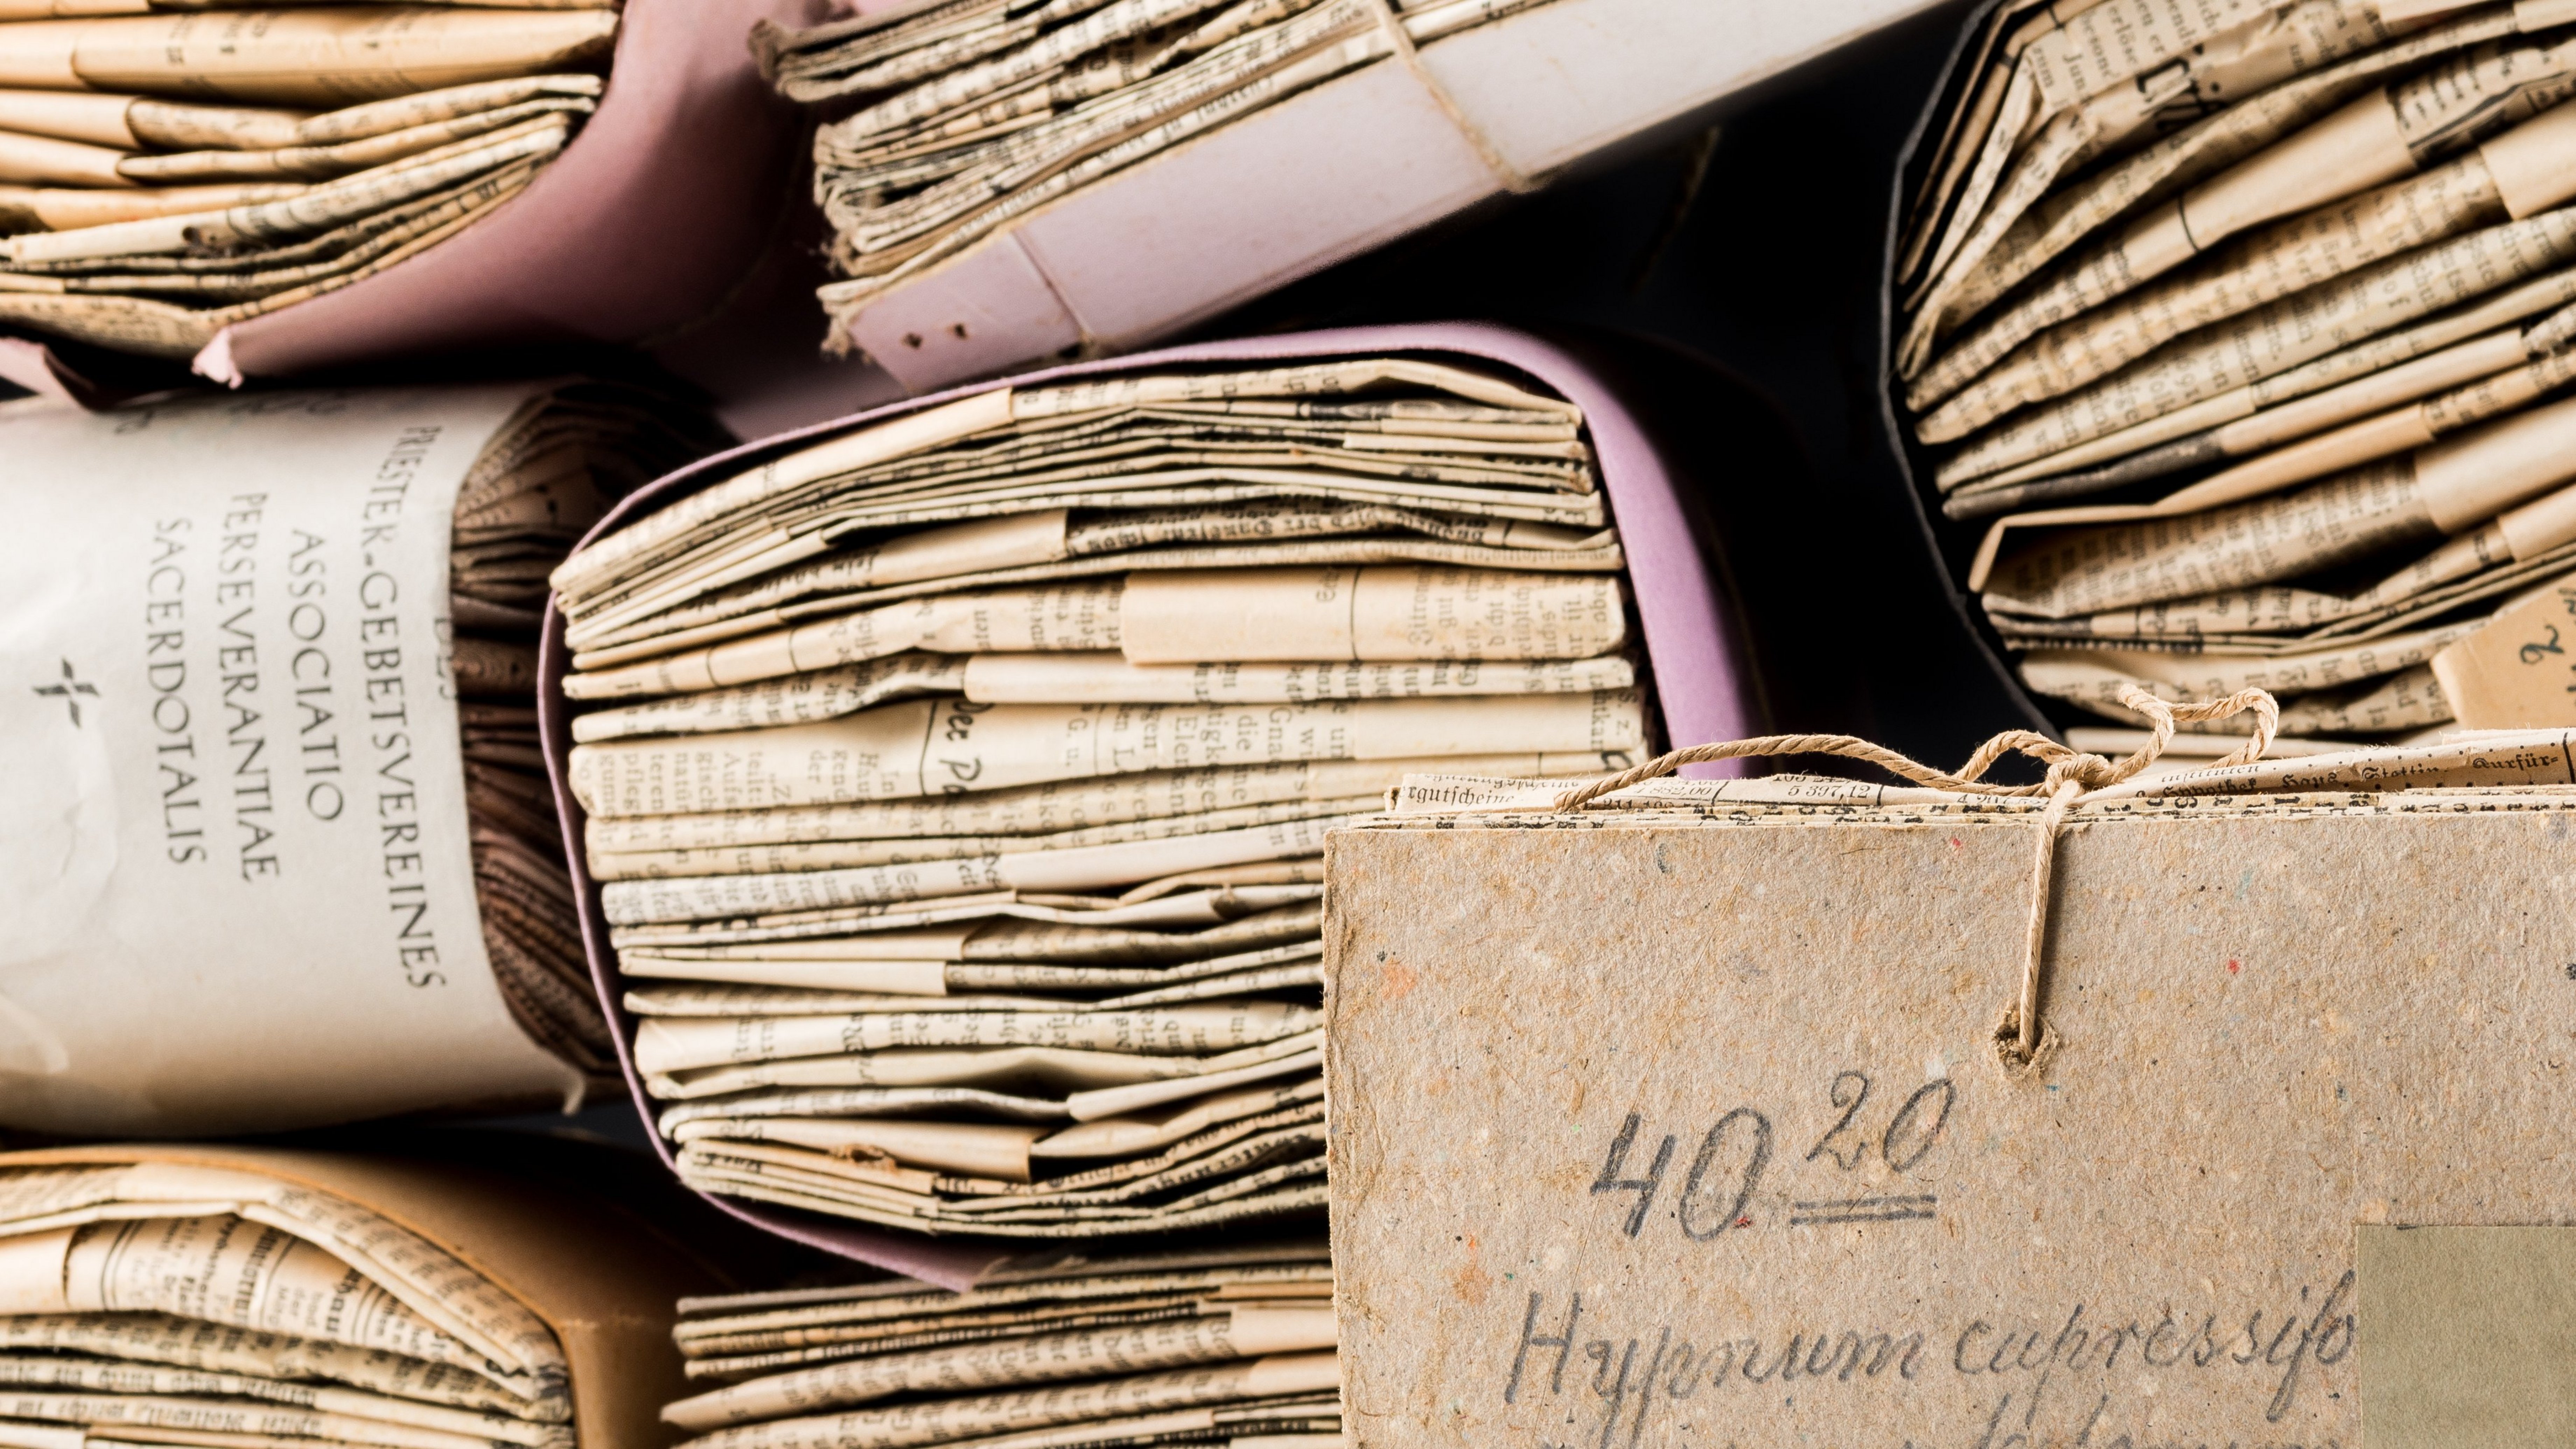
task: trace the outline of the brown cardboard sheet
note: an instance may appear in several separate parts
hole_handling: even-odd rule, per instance
[[[2036,831],[2030,811],[1940,806],[1850,814],[1794,806],[1513,817],[1405,817],[1331,838],[1326,928],[1332,1219],[1349,1425],[1358,1446],[1959,1446],[2338,1445],[2435,1443],[2567,1443],[2564,1247],[2524,1269],[2483,1257],[2487,1301],[2443,1296],[2440,1265],[2399,1268],[2373,1228],[2547,1226],[2576,1218],[2576,798],[2533,786],[2517,792],[2190,799],[2074,814],[2059,843],[2042,1016],[2057,1042],[2035,1071],[2006,1072],[1993,1036],[2019,985]],[[2494,1437],[2405,1438],[2408,1394],[2440,1419],[2463,1393],[2505,1413],[2535,1383],[2558,1395],[2547,1413],[2497,1419]],[[2355,1343],[2450,1355],[2492,1381],[2411,1379]]]

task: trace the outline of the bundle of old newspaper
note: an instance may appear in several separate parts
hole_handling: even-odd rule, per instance
[[[587,813],[586,848],[638,1029],[633,1056],[686,1178],[706,1190],[931,1231],[1046,1237],[1162,1231],[1314,1208],[1321,1199],[1318,979],[1322,835],[1433,759],[1550,776],[1597,772],[1648,743],[1617,542],[1577,408],[1493,375],[1417,359],[1363,358],[1279,367],[1209,366],[993,389],[769,452],[592,542],[554,575],[573,653],[570,787]]]
[[[857,109],[824,125],[816,136],[816,198],[837,234],[832,260],[848,279],[820,289],[837,324],[875,293],[952,257],[995,230],[1131,165],[1354,68],[1406,54],[1412,47],[1546,2],[1539,0],[1070,0],[946,0],[791,32],[763,23],[753,43],[782,94],[802,104],[857,103]],[[834,326],[833,346],[846,347],[846,327]]]
[[[2576,5],[2490,3],[2392,22],[2363,0],[2158,6],[2120,0],[2048,6],[2013,0],[1992,10],[1964,53],[1897,259],[1896,390],[1949,518],[1990,521],[1966,577],[2034,692],[2134,723],[2115,698],[2131,682],[2172,700],[2258,685],[2282,694],[2290,735],[2390,737],[2454,717],[2426,661],[2488,618],[2501,598],[2576,568],[2576,403],[2553,400],[2576,371],[2576,105]]]
[[[76,1449],[96,1443],[227,1446],[240,1449],[362,1444],[397,1449],[572,1449],[573,1401],[563,1346],[537,1313],[453,1253],[375,1210],[288,1179],[224,1166],[147,1163],[0,1166],[0,1270],[6,1293],[0,1334],[0,1406],[11,1442],[32,1449]]]
[[[577,1143],[556,1143],[540,1156],[463,1132],[402,1138],[415,1153],[401,1156],[198,1144],[107,1144],[0,1155],[0,1433],[17,1449],[98,1449],[123,1444],[215,1449],[611,1449],[662,1442],[655,1411],[687,1386],[668,1339],[675,1300],[734,1286],[723,1265],[760,1261],[707,1224],[674,1250],[688,1204]]]
[[[610,0],[522,0],[538,8],[493,8],[472,2],[207,9],[201,2],[160,7],[143,0],[0,2],[0,321],[150,354],[186,356],[227,325],[360,280],[446,239],[519,193],[597,106],[619,18]]]
[[[529,397],[481,449],[456,497],[452,546],[452,643],[476,881],[485,945],[511,1015],[542,1046],[596,1078],[616,1077],[615,1055],[571,918],[562,829],[546,778],[534,707],[536,636],[541,626],[547,575],[614,500],[653,478],[721,448],[729,440],[714,423],[664,397],[621,385],[570,382]]]
[[[675,1333],[691,1377],[732,1382],[668,1406],[664,1420],[694,1434],[683,1449],[892,1449],[971,1442],[986,1449],[1085,1449],[1144,1444],[1230,1445],[1237,1449],[1334,1449],[1342,1432],[1330,1255],[1322,1239],[1231,1244],[1124,1256],[1052,1255],[999,1263],[959,1293],[900,1278],[858,1286],[683,1300]]]
[[[724,444],[721,433],[664,395],[621,384],[562,382],[202,396],[96,415],[30,398],[0,410],[0,494],[15,527],[0,539],[0,658],[26,685],[0,698],[0,726],[26,758],[0,785],[0,910],[13,924],[0,950],[0,983],[47,1065],[0,1084],[0,1124],[65,1133],[278,1130],[394,1112],[565,1095],[618,1072],[586,963],[532,705],[546,575],[617,496]]]

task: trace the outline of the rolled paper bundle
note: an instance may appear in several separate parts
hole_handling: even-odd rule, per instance
[[[0,6],[0,188],[0,319],[37,330],[131,350],[185,357],[227,326],[354,283],[438,244],[518,195],[570,142],[599,103],[621,16],[613,5],[370,4],[227,9],[216,15],[160,12],[121,0],[85,0],[56,7]]]
[[[1328,829],[1375,812],[1407,774],[1433,768],[1570,778],[1619,767],[1656,743],[1654,659],[1714,620],[1694,567],[1659,554],[1663,593],[1637,583],[1612,509],[1665,504],[1619,413],[1559,357],[1490,335],[1389,332],[1170,354],[1033,376],[822,428],[706,465],[620,512],[554,573],[564,643],[550,756],[579,837],[627,1056],[674,1168],[704,1192],[888,1227],[986,1239],[1136,1236],[1311,1213],[1322,1198],[1320,859]],[[1664,685],[1666,709],[1700,710],[1715,677]]]
[[[2576,368],[2576,33],[2554,6],[2474,6],[2401,19],[2343,2],[2206,9],[2127,32],[2132,11],[2005,4],[1981,12],[1905,169],[1910,192],[1890,256],[1889,417],[1923,505],[1985,630],[2035,696],[2136,726],[2116,697],[2123,681],[2163,691],[2188,681],[2312,679],[2317,698],[2284,697],[2284,713],[2308,736],[2385,739],[2454,722],[2424,647],[2374,647],[2372,641],[2461,637],[2510,597],[2576,567],[2576,540],[2562,537],[2566,390]],[[2144,95],[2164,120],[2119,129]]]
[[[1611,767],[1647,745],[1615,533],[1577,407],[1487,371],[1389,356],[1292,365],[1147,369],[1111,379],[997,390],[810,442],[584,546],[554,576],[576,664],[562,691],[585,705],[566,768],[638,1025],[631,1052],[685,1178],[706,1189],[894,1225],[1003,1236],[1076,1236],[1185,1228],[1311,1209],[1321,1190],[1320,1052],[1318,863],[1325,828],[1370,812],[1407,770],[1459,756],[1566,774]]]
[[[1107,6],[1020,6],[977,0],[787,29],[763,22],[753,41],[780,94],[800,104],[835,108],[815,137],[815,196],[835,234],[831,262],[845,278],[820,290],[825,307],[841,325],[875,296],[970,249],[976,242],[1062,197],[1351,70],[1410,54],[1411,48],[1543,5],[1548,0],[1469,0],[1391,5],[1375,0],[1131,0]],[[829,347],[850,348],[846,326],[834,326]]]
[[[20,1063],[0,1078],[0,1124],[64,1133],[261,1131],[476,1104],[575,1100],[616,1068],[584,964],[532,707],[545,574],[613,500],[648,478],[722,445],[722,436],[671,399],[622,385],[564,382],[203,397],[95,416],[29,399],[0,412],[12,530],[0,610],[19,623],[4,652],[26,687],[5,697],[12,738],[33,755],[7,782],[10,938],[0,957]]]
[[[650,1442],[654,1409],[687,1383],[668,1340],[674,1298],[728,1287],[728,1280],[663,1237],[650,1200],[567,1185],[559,1171],[527,1176],[453,1160],[212,1146],[111,1144],[0,1155],[0,1376],[13,1442],[29,1445],[217,1445],[243,1449],[465,1449],[466,1445],[558,1449]]]
[[[921,1449],[955,1443],[1068,1446],[1158,1443],[1326,1449],[1343,1441],[1331,1262],[1326,1243],[1321,1238],[1242,1241],[1132,1253],[1038,1254],[996,1261],[959,1293],[900,1277],[851,1286],[683,1299],[673,1336],[699,1391],[664,1408],[663,1420],[688,1435],[682,1449]]]
[[[1959,343],[1908,401],[1931,412],[1922,425],[1927,440],[1947,440],[1961,430],[1947,419],[1964,416],[1971,426],[2022,402],[2044,401],[2102,377],[2185,332],[2219,322],[2327,279],[2483,225],[2530,218],[2576,195],[2576,108],[2562,107],[2440,167],[2253,232],[2211,256],[2187,275],[2129,290],[2068,285],[2065,296],[2031,304]],[[2040,320],[2054,310],[2072,319],[2045,331]]]

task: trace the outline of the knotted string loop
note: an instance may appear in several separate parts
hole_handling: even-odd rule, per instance
[[[2072,748],[2030,730],[2001,731],[1980,745],[1956,773],[1946,773],[1872,742],[1842,734],[1775,735],[1687,747],[1564,792],[1548,804],[1484,807],[1497,810],[1581,810],[1601,797],[1670,774],[1687,765],[1732,759],[1821,754],[1869,762],[1918,785],[1957,792],[2006,797],[2054,796],[2070,781],[2087,793],[2124,782],[2151,766],[2168,748],[2177,724],[2226,718],[2252,709],[2257,723],[2246,744],[2217,763],[2230,766],[2259,758],[2278,731],[2279,705],[2268,692],[2254,688],[2215,700],[2179,704],[2166,701],[2128,683],[2119,694],[2120,704],[2150,719],[2151,739],[2119,762]],[[1996,762],[2014,753],[2029,756],[2047,768],[2043,782],[2005,786],[1981,778]]]
[[[2004,731],[1983,742],[1956,773],[1945,773],[1869,741],[1840,734],[1777,735],[1684,748],[1562,793],[1546,805],[1491,805],[1487,810],[1581,810],[1606,795],[1673,773],[1684,765],[1730,759],[1822,754],[1865,761],[1921,786],[1975,795],[2048,798],[2040,818],[2019,991],[1997,1026],[1997,1052],[2008,1073],[2021,1076],[2037,1065],[2046,1042],[2039,1011],[2057,840],[2066,815],[2092,793],[2134,778],[2164,755],[2179,724],[2220,719],[2251,711],[2256,722],[2245,744],[2215,763],[2220,767],[2248,763],[2263,756],[2277,733],[2280,708],[2271,693],[2254,688],[2209,701],[2174,704],[2129,683],[2120,692],[2119,703],[2149,720],[2151,737],[2135,752],[2117,761],[2074,749],[2029,730]],[[2046,767],[2043,781],[2022,785],[2001,785],[1982,779],[1987,769],[2014,753],[2032,758]]]

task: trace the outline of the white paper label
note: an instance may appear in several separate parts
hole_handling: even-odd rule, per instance
[[[569,1089],[577,1078],[515,1025],[491,977],[472,880],[457,702],[447,659],[451,514],[464,473],[531,389],[521,386],[229,396],[94,416],[61,408],[0,407],[0,736],[10,747],[0,800],[0,1125],[71,1133],[226,1132],[283,1128]]]

